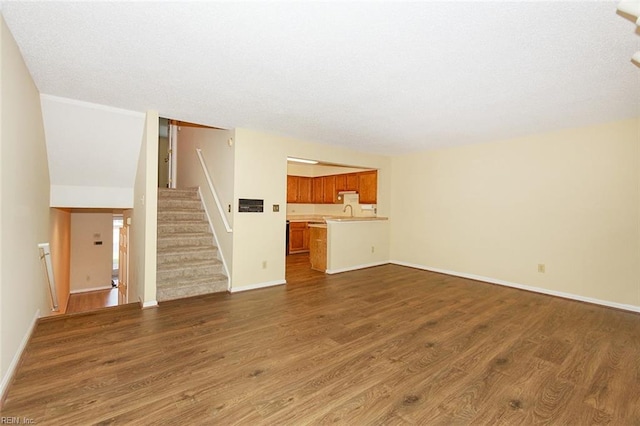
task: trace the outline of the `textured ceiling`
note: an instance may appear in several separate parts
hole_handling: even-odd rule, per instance
[[[501,139],[640,116],[640,68],[629,60],[640,47],[640,34],[631,20],[616,13],[616,2],[185,2],[9,2],[1,3],[2,12],[42,93],[138,111],[157,108],[162,116],[225,128],[244,127],[372,152],[398,153]]]

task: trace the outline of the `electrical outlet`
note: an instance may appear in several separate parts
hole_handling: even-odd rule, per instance
[[[375,251],[375,247],[373,246],[371,246],[371,253],[374,253]]]
[[[267,262],[265,259],[262,263],[262,269],[267,269]]]
[[[279,212],[279,204],[274,204],[273,207],[273,212]]]
[[[546,271],[546,269],[545,264],[538,264],[538,272],[541,273],[545,273]]]
[[[228,212],[231,213],[231,204],[228,204]]]

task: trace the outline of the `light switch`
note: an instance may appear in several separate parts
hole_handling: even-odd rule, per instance
[[[279,212],[279,204],[274,204],[273,207],[273,212]]]

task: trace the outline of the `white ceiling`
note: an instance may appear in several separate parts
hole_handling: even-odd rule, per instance
[[[0,5],[41,93],[138,111],[157,108],[162,116],[225,128],[244,127],[372,152],[389,154],[489,141],[640,116],[640,68],[629,60],[640,47],[640,34],[631,20],[616,13],[616,1],[542,2],[241,2],[4,2]]]

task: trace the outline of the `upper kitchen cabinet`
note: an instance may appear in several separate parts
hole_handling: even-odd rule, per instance
[[[324,183],[322,178],[317,177],[312,179],[312,202],[315,204],[322,204],[324,195]]]
[[[360,204],[377,204],[377,170],[370,171],[358,173],[358,186],[359,200]]]
[[[333,204],[342,202],[338,199],[338,192],[345,191],[354,191],[359,193],[359,200],[361,204],[377,204],[377,170],[371,170],[369,171],[313,177],[287,175],[287,203],[326,204]]]
[[[331,175],[329,176],[324,176],[320,178],[323,182],[323,203],[333,203],[337,202],[336,179],[336,175]]]
[[[304,203],[308,204],[313,203],[312,192],[313,189],[312,184],[312,178],[308,177],[299,177],[298,186],[298,203]]]
[[[287,203],[298,203],[298,195],[299,177],[295,176],[287,175]]]
[[[287,203],[313,203],[312,190],[312,178],[308,177],[287,175]]]

